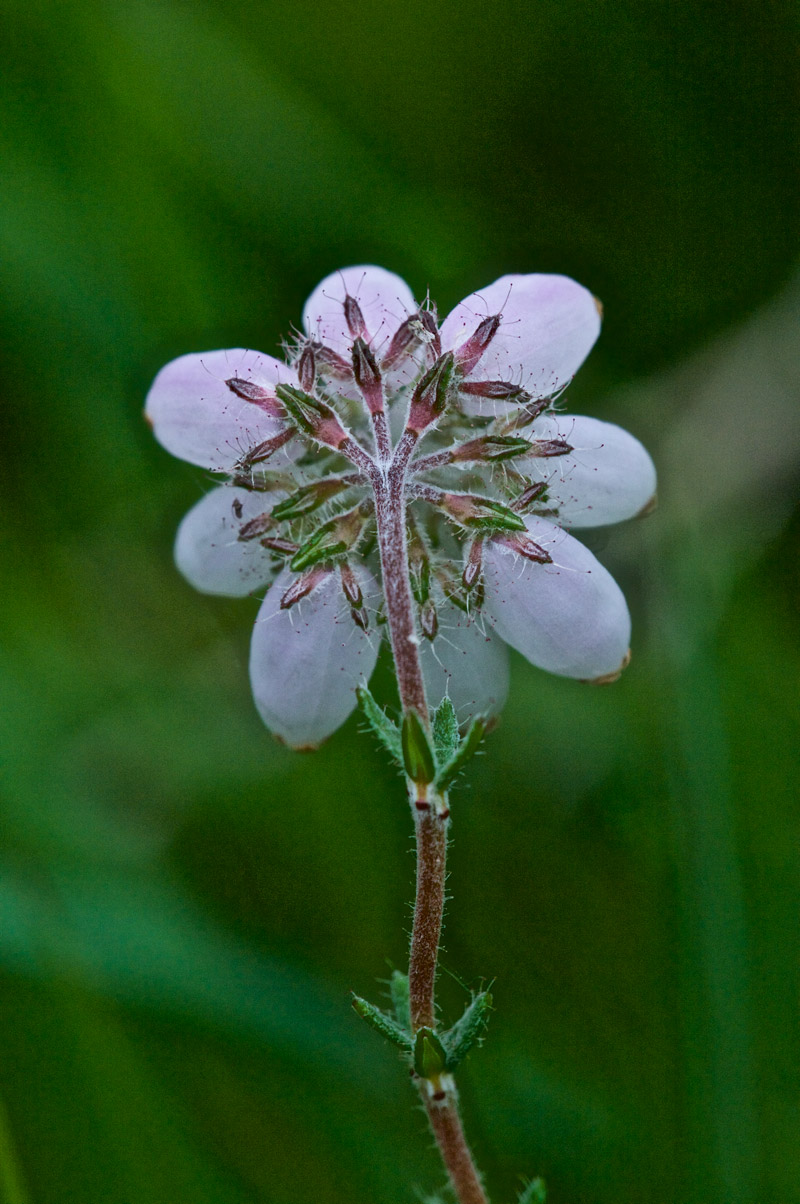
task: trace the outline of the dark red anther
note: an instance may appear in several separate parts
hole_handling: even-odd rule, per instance
[[[438,631],[438,617],[436,607],[432,598],[428,597],[421,607],[419,612],[420,626],[424,637],[430,641],[433,641]]]
[[[243,378],[232,377],[224,382],[237,397],[257,406],[272,416],[277,417],[283,416],[284,410],[273,393],[263,387]]]
[[[359,609],[351,609],[351,616],[354,622],[360,629],[366,633],[369,629],[367,610],[364,607]]]
[[[261,537],[274,526],[274,520],[269,512],[262,514],[243,524],[240,528],[238,536],[238,541],[247,541]]]
[[[552,563],[552,557],[538,544],[526,535],[514,534],[515,535],[502,537],[503,542],[514,551],[525,558],[535,563],[546,564]]]
[[[316,566],[300,574],[284,593],[280,602],[280,609],[288,609],[310,594],[323,579],[329,575],[331,569],[325,569],[320,566]]]
[[[416,799],[414,805],[416,810],[421,812],[425,812],[430,810],[430,803],[423,799]]]
[[[261,540],[262,546],[283,555],[292,556],[299,550],[299,545],[291,540],[278,537],[268,537]]]
[[[264,462],[294,437],[296,431],[291,427],[287,427],[277,435],[253,447],[242,456],[234,468],[241,470],[249,470],[253,465]]]
[[[527,401],[530,397],[522,387],[502,380],[488,380],[486,381],[464,381],[460,383],[459,388],[462,393],[492,400],[517,401]]]
[[[305,392],[312,392],[316,378],[316,359],[313,344],[307,343],[304,348],[297,365],[297,369],[300,386]]]
[[[344,315],[352,338],[367,337],[366,325],[360,305],[355,298],[347,294],[344,301]]]
[[[529,455],[537,457],[555,457],[568,454],[575,449],[564,440],[560,439],[555,439],[551,440],[535,440],[531,442]]]
[[[363,603],[363,597],[361,589],[352,567],[344,560],[339,567],[342,588],[346,598],[352,608],[360,608]]]
[[[439,817],[441,820],[445,820],[449,818],[450,814],[450,808],[445,808],[439,813]]]
[[[512,505],[512,509],[521,513],[525,511],[545,494],[547,489],[547,482],[541,481],[527,487],[519,496]]]
[[[471,371],[478,362],[496,334],[501,322],[501,316],[496,314],[481,321],[473,334],[456,352],[457,362],[462,372],[467,373]]]
[[[364,397],[371,413],[379,413],[383,408],[382,381],[381,374],[374,355],[367,343],[360,337],[354,340],[352,351],[353,372],[356,382]]]
[[[243,505],[239,498],[235,498],[232,503],[232,507],[235,517],[239,520],[241,519],[243,511]]]
[[[440,1102],[446,1099],[446,1094],[444,1090],[439,1090],[432,1094],[433,1101]]]
[[[463,584],[468,591],[473,588],[481,575],[482,565],[483,539],[475,539],[470,548],[462,577]]]

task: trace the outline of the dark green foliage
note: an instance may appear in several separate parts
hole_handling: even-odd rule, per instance
[[[544,1180],[540,1178],[536,1178],[528,1183],[518,1197],[518,1204],[546,1204],[547,1197],[546,1188]]]
[[[408,976],[395,969],[390,980],[390,992],[392,1004],[397,1022],[406,1031],[410,1033],[411,1023],[409,1001],[409,983]]]
[[[357,691],[358,700],[363,714],[373,732],[384,746],[398,766],[402,768],[403,762],[403,755],[400,731],[397,725],[391,720],[377,703],[367,687],[360,687]]]
[[[492,995],[485,990],[475,995],[461,1017],[441,1038],[446,1054],[447,1070],[455,1070],[474,1046],[482,1041],[492,1006]]]
[[[409,1032],[384,1012],[354,994],[351,1001],[355,1012],[378,1032],[394,1044],[404,1052],[411,1053],[413,1047]]]

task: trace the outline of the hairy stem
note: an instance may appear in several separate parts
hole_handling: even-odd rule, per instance
[[[457,1105],[454,1088],[442,1103],[422,1098],[444,1163],[447,1169],[453,1189],[459,1204],[488,1204],[488,1200],[465,1138]]]
[[[416,800],[416,847],[417,853],[416,894],[409,969],[409,990],[412,1027],[414,1031],[422,1027],[435,1028],[435,980],[444,906],[446,869],[447,821],[427,800]]]

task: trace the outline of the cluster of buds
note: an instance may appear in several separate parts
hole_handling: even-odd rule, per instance
[[[159,441],[174,454],[226,477],[183,519],[176,545],[177,563],[190,582],[205,592],[243,595],[268,586],[253,638],[251,674],[257,705],[267,725],[294,747],[316,745],[345,719],[355,705],[355,689],[372,673],[383,631],[389,634],[404,708],[421,712],[448,695],[462,718],[496,712],[504,701],[507,677],[504,640],[544,669],[587,680],[617,676],[627,656],[630,628],[626,602],[610,575],[564,528],[620,521],[646,509],[655,491],[655,473],[644,447],[620,428],[588,418],[567,418],[555,405],[593,344],[600,329],[599,307],[589,292],[564,276],[508,276],[461,302],[441,323],[432,304],[418,305],[404,281],[380,268],[349,268],[322,281],[304,308],[304,335],[289,348],[287,363],[244,349],[185,356],[162,369],[149,394],[146,411]]]

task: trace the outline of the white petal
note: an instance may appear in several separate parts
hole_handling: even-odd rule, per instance
[[[349,362],[353,338],[345,319],[344,302],[347,294],[356,299],[363,315],[369,340],[376,351],[387,346],[396,330],[417,307],[408,285],[398,276],[380,267],[367,265],[346,268],[327,277],[317,286],[308,299],[303,310],[303,324],[310,337],[325,344],[345,357]]]
[[[251,350],[232,349],[185,355],[167,364],[157,375],[146,400],[145,415],[152,425],[157,440],[173,455],[213,471],[229,471],[246,451],[279,433],[284,424],[255,405],[234,394],[225,383],[228,378],[237,377],[270,389],[277,383],[297,384],[293,370],[274,358]]]
[[[475,380],[504,380],[524,387],[536,398],[549,396],[568,384],[590,351],[600,331],[600,315],[592,293],[564,275],[506,275],[461,302],[445,319],[441,328],[443,349],[457,350],[472,335],[483,318],[501,314],[501,326],[470,375]]]
[[[553,564],[538,564],[522,558],[500,542],[488,541],[484,552],[485,614],[499,635],[535,665],[556,674],[591,680],[617,673],[624,664],[630,641],[630,619],[624,596],[613,578],[588,549],[560,528],[543,519],[531,516],[525,519],[530,537],[550,554]]]
[[[240,542],[238,535],[243,524],[265,512],[285,497],[285,493],[258,493],[227,485],[220,485],[204,496],[184,517],[178,529],[174,552],[176,563],[182,574],[195,588],[204,593],[229,596],[245,596],[269,582],[274,575],[273,560],[257,539]]]
[[[419,650],[429,705],[435,709],[445,696],[449,697],[461,723],[476,715],[497,715],[501,710],[507,697],[509,682],[508,656],[503,643],[480,617],[468,616],[454,606],[441,606],[438,613],[439,632],[433,643],[423,640]]]
[[[271,587],[257,617],[251,645],[250,674],[256,705],[265,724],[286,743],[295,748],[314,748],[336,730],[356,707],[355,687],[370,677],[378,655],[379,639],[374,627],[369,635],[355,625],[337,573],[332,571],[306,599],[283,611],[279,603],[287,588],[297,579],[295,574],[283,569]],[[365,599],[376,598],[379,588],[370,574],[361,568],[356,569]]]
[[[558,414],[541,416],[532,427],[531,439],[563,439],[574,449],[570,454],[549,458],[521,458],[516,462],[521,470],[533,480],[547,480],[549,504],[559,506],[559,523],[581,527],[593,527],[626,520],[641,512],[654,497],[656,490],[656,471],[648,452],[636,438],[619,426],[590,417]]]

